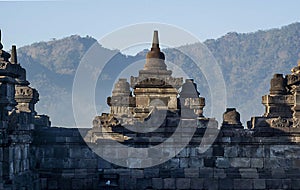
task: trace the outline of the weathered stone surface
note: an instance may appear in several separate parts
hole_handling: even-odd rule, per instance
[[[226,174],[228,178],[234,179],[237,178],[235,179],[240,179],[241,177],[239,170],[239,168],[227,168],[225,171]]]
[[[180,158],[180,166],[181,168],[185,168],[189,166],[189,160],[191,159],[187,158]]]
[[[256,189],[266,189],[266,186],[265,179],[255,179],[253,182],[253,188]]]
[[[210,158],[204,158],[203,162],[204,160],[204,166],[207,167],[215,167],[215,162],[216,158],[214,157]]]
[[[240,174],[242,178],[251,179],[255,179],[259,178],[259,173],[258,175],[257,169],[249,168],[242,168],[240,169],[239,170]]]
[[[193,168],[196,167],[201,167],[205,164],[202,162],[204,162],[202,158],[192,157],[190,158],[188,158],[188,166]]]
[[[137,189],[146,189],[151,187],[152,189],[152,180],[150,179],[140,178],[142,179],[137,179]]]
[[[131,170],[131,176],[135,178],[144,178],[144,171],[140,169],[135,169],[137,170]]]
[[[226,178],[227,175],[226,174],[224,170],[225,169],[219,169],[215,168],[214,171],[214,175],[213,173],[214,177],[215,178],[219,178],[223,179]]]
[[[185,177],[184,174],[184,168],[180,168],[176,169],[171,169],[170,174],[171,172],[171,177],[174,178],[184,178]]]
[[[263,168],[264,159],[262,158],[251,158],[251,167],[254,168]]]
[[[238,155],[238,146],[225,146],[224,151],[225,158],[226,157],[237,157]]]
[[[179,158],[171,158],[171,159],[167,161],[164,165],[165,168],[170,168],[168,169],[175,168],[179,168],[180,164],[180,162]]]
[[[223,179],[219,179],[219,189],[226,190],[233,189],[233,179],[227,178]]]
[[[189,189],[191,188],[190,179],[188,178],[177,178],[176,181],[176,189]]]
[[[184,176],[187,178],[198,178],[199,176],[199,168],[185,168],[184,171]]]
[[[216,161],[216,167],[219,168],[226,168],[230,167],[230,164],[228,159],[223,157],[219,157],[221,158],[217,158]]]
[[[295,179],[291,181],[291,185],[292,189],[300,189],[300,181],[297,179]]]
[[[269,159],[264,159],[264,164],[265,168],[288,168],[292,166],[292,163],[290,159],[280,158],[267,158]]]
[[[247,157],[260,158],[264,157],[264,148],[259,146],[251,146],[245,145],[247,146],[243,146],[239,147],[239,149],[238,156],[241,157]]]
[[[199,168],[199,177],[202,178],[213,178],[213,168]]]
[[[159,172],[159,176],[162,178],[170,178],[171,176],[170,170],[168,169],[160,169]]]
[[[281,180],[275,179],[270,179],[266,180],[266,188],[269,189],[281,189],[283,185]]]
[[[245,168],[250,167],[250,158],[245,158],[247,157],[242,158],[236,157],[238,158],[230,158],[230,165],[233,167],[238,167]]]
[[[283,185],[282,186],[283,189],[291,189],[291,185],[292,185],[291,179],[283,179],[282,182]]]
[[[275,179],[279,179],[286,178],[286,176],[285,172],[283,168],[275,168],[273,169],[272,170],[272,178]]]
[[[204,184],[204,181],[202,177],[202,179],[198,178],[191,178],[191,189],[202,189]]]
[[[247,179],[234,179],[234,189],[253,189],[253,180]]]
[[[224,147],[222,146],[213,146],[213,156],[224,156]]]
[[[147,178],[158,178],[159,176],[159,169],[157,168],[148,168],[144,169],[144,177]]]
[[[132,178],[129,176],[122,176],[124,177],[120,178],[119,183],[120,187],[122,187],[124,189],[132,189],[132,190],[136,189],[136,178]]]
[[[205,180],[204,181],[204,186],[203,184],[204,189],[210,189],[215,190],[219,189],[218,182],[218,180],[216,179],[207,179]]]
[[[297,146],[291,145],[273,145],[271,146],[270,147],[270,155],[271,157],[286,158],[299,158],[300,151],[300,147],[296,145]]]
[[[47,185],[48,183],[47,189],[57,189],[58,187],[57,181],[53,180],[48,180],[48,181]],[[73,184],[72,187],[74,187]]]
[[[163,189],[163,179],[161,178],[152,178],[152,187],[155,189]]]
[[[164,188],[167,189],[176,189],[175,178],[167,178],[165,179],[164,179],[163,183],[164,181]]]

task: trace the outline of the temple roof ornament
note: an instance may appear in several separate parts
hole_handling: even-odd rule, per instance
[[[274,74],[272,80],[271,78],[270,87],[270,95],[285,95],[287,93],[286,88],[287,88],[286,84],[286,80],[284,79],[283,74]]]
[[[144,66],[144,70],[167,70],[167,67],[164,61],[165,61],[165,57],[164,53],[160,51],[159,44],[158,31],[154,31],[153,40],[151,50],[147,53],[146,58],[146,63]]]
[[[114,89],[112,93],[113,96],[129,96],[131,92],[130,91],[130,86],[128,82],[127,83],[127,79],[121,78],[120,78],[116,84],[115,83]]]
[[[17,58],[17,56],[16,45],[13,45],[12,48],[11,54],[11,58],[10,62],[13,64],[17,64],[18,63]]]
[[[180,93],[180,97],[183,98],[198,98],[200,94],[197,89],[197,85],[195,84],[193,79],[186,79],[185,83],[182,85],[182,89]]]
[[[150,87],[148,88],[157,87],[170,87],[170,86],[174,87],[178,89],[181,87],[183,78],[178,78],[172,77],[172,72],[171,70],[167,70],[167,66],[165,63],[165,56],[163,52],[161,52],[159,46],[158,31],[154,31],[153,40],[151,50],[147,53],[146,58],[146,62],[143,69],[139,71],[139,76],[137,77],[131,76],[130,83],[131,88],[143,87]]]
[[[300,73],[300,60],[298,60],[298,65],[295,67],[291,69],[291,72],[295,74],[296,74]]]
[[[242,124],[240,120],[240,114],[241,113],[237,112],[236,108],[227,108],[225,113],[223,114],[223,118],[222,129],[237,128],[243,128]]]

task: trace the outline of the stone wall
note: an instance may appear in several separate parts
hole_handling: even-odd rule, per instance
[[[296,128],[289,128],[284,131],[277,129],[272,129],[258,130],[231,129],[221,130],[218,137],[212,146],[207,149],[208,150],[201,154],[198,148],[204,130],[197,131],[198,136],[192,139],[189,145],[173,158],[163,164],[153,167],[142,169],[129,169],[111,164],[95,154],[91,150],[85,143],[77,129],[53,128],[45,128],[36,131],[34,140],[30,150],[32,156],[31,163],[32,171],[39,175],[41,189],[299,189],[300,187],[300,147],[298,143],[300,138],[300,130]]]
[[[32,128],[33,124],[29,124],[31,120],[31,114],[22,112],[20,113],[13,112],[9,121],[2,124],[6,127],[0,128],[0,136],[1,134],[0,143],[0,189],[39,189],[39,178],[38,173],[33,172],[30,163],[31,160],[34,159],[31,154],[31,143],[33,139]]]

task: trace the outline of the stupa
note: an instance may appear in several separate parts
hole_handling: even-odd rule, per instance
[[[104,113],[100,116],[96,116],[93,122],[93,129],[89,131],[85,139],[86,141],[95,142],[96,138],[100,138],[98,129],[105,126],[107,132],[111,133],[117,139],[125,139],[113,133],[113,128],[117,126],[130,126],[135,127],[140,126],[153,127],[176,126],[181,118],[187,118],[197,120],[198,125],[202,127],[206,125],[209,119],[204,117],[203,113],[203,109],[205,105],[205,98],[199,96],[200,94],[197,89],[197,86],[192,79],[186,79],[185,83],[183,83],[183,77],[172,77],[172,70],[168,70],[165,60],[165,55],[160,49],[159,42],[158,31],[154,31],[152,46],[146,57],[146,62],[142,70],[139,71],[139,75],[136,77],[131,75],[130,84],[126,79],[122,78],[117,81],[112,92],[112,96],[107,98],[107,103],[110,107],[110,113]]]

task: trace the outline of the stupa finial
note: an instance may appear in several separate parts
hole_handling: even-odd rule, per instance
[[[12,46],[11,57],[11,61],[10,59],[11,63],[15,64],[19,63],[17,61],[17,56],[16,45],[14,45]]]
[[[155,30],[153,35],[152,48],[159,48],[159,43],[158,32],[159,31]]]
[[[144,70],[166,70],[167,68],[166,64],[164,63],[165,57],[164,53],[160,51],[159,44],[158,32],[159,31],[155,30],[153,36],[152,46],[150,51],[147,53],[146,58],[146,63],[144,67]]]

